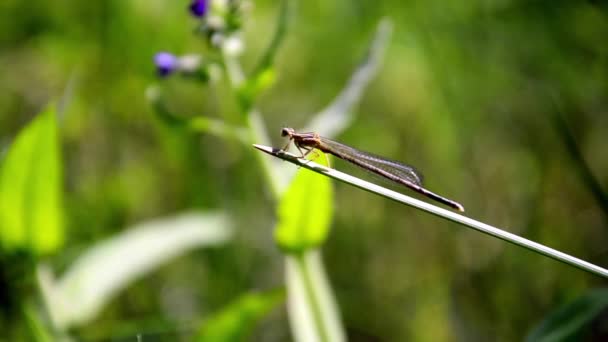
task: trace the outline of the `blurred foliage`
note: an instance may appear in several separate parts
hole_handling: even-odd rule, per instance
[[[560,1],[482,0],[465,2],[425,1],[298,1],[291,27],[275,59],[272,77],[262,76],[248,91],[256,93],[266,87],[257,103],[278,147],[284,144],[278,133],[281,126],[301,127],[315,109],[323,107],[343,87],[381,16],[390,15],[396,29],[384,65],[361,102],[354,125],[338,139],[351,145],[412,164],[425,173],[427,188],[462,202],[470,216],[598,264],[608,266],[608,214],[603,200],[608,184],[608,43],[608,13],[601,1]],[[186,10],[187,2],[109,0],[93,2],[3,0],[0,4],[0,138],[4,164],[19,133],[50,100],[63,95],[67,104],[59,127],[63,172],[66,230],[64,247],[48,261],[62,270],[90,245],[144,219],[188,209],[223,209],[233,212],[237,237],[225,247],[202,250],[180,257],[130,286],[91,324],[73,330],[74,337],[96,339],[169,331],[186,338],[194,333],[193,322],[225,307],[241,294],[256,288],[271,288],[282,283],[282,261],[271,234],[276,219],[261,172],[255,166],[254,149],[207,134],[185,133],[158,120],[143,91],[154,82],[162,91],[168,110],[184,119],[202,117],[239,123],[239,105],[223,81],[200,88],[197,82],[174,78],[158,82],[151,62],[156,51],[169,50],[178,53],[207,52],[196,36]],[[335,184],[335,218],[331,236],[324,247],[324,258],[350,336],[360,340],[503,340],[520,340],[551,311],[607,281],[537,255],[340,184]],[[262,52],[269,44],[279,9],[275,1],[256,1],[246,22],[244,63],[248,71],[255,70]],[[2,251],[0,279],[2,298],[22,298],[14,267],[25,258]],[[265,319],[253,335],[256,340],[288,340],[285,313]],[[0,331],[14,341],[25,338],[28,328],[11,314],[3,299]],[[339,161],[335,167],[350,170]]]
[[[284,295],[284,291],[280,290],[276,290],[268,293],[253,293],[244,295],[240,297],[233,303],[207,321],[202,324],[197,340],[202,342],[213,341],[245,341],[250,334],[254,323],[262,318],[279,303],[283,300]]]
[[[526,341],[540,341],[544,342],[559,341],[599,341],[606,340],[608,333],[608,291],[605,289],[600,289],[587,292],[578,298],[557,310],[550,315],[533,331],[527,337]]]
[[[46,265],[40,265],[37,273],[40,287],[48,316],[56,330],[64,331],[72,327],[84,325],[95,319],[101,310],[119,293],[139,278],[179,255],[197,247],[222,245],[232,238],[232,231],[226,215],[220,212],[211,213],[189,212],[170,217],[143,222],[134,227],[129,227],[119,234],[114,234],[111,238],[97,242],[75,260],[60,278],[53,275],[53,271]]]

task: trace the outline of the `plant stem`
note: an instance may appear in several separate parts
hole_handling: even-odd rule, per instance
[[[332,309],[333,296],[330,288],[327,284],[322,282],[324,278],[322,267],[312,267],[315,251],[310,250],[299,255],[297,264],[301,277],[297,278],[301,280],[305,289],[306,302],[302,304],[308,307],[316,327],[315,335],[320,337],[322,341],[330,341],[328,337],[328,327],[333,327],[333,335],[342,336],[342,329],[337,311]],[[258,154],[257,158],[259,162],[268,185],[272,191],[276,203],[288,185],[285,179],[278,174],[275,166],[270,159]],[[259,111],[254,107],[250,107],[245,114],[246,120],[246,125],[249,132],[249,136],[253,141],[269,143],[269,139]],[[224,53],[224,65],[233,90],[237,93],[245,80],[245,76],[238,61],[234,56]],[[324,301],[326,305],[320,305],[319,299]],[[344,340],[338,337],[331,340]],[[316,264],[320,264],[320,261],[316,260]],[[286,256],[289,260],[290,256]]]
[[[288,161],[299,166],[349,184],[359,188],[419,209],[440,217],[463,225],[483,233],[503,240],[572,266],[603,277],[608,278],[608,270],[580,259],[538,243],[500,229],[428,203],[385,188],[339,171],[320,165],[309,160],[300,158],[294,154],[270,147],[258,145],[253,145],[262,151],[281,159]]]
[[[320,341],[329,341],[328,333],[322,318],[323,317],[318,296],[317,296],[307,261],[305,254],[300,254],[295,256],[294,256],[299,273],[300,273],[308,303],[314,320],[314,324],[319,335]]]

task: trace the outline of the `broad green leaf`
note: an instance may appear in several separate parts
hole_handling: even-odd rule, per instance
[[[255,324],[274,308],[284,300],[284,290],[275,290],[264,293],[251,293],[242,296],[223,310],[204,322],[201,327],[197,341],[201,342],[214,341],[245,341],[247,337],[251,332]]]
[[[330,178],[323,176],[305,169],[301,169],[296,174],[292,182],[284,193],[278,207],[278,221],[275,233],[275,238],[280,248],[287,252],[294,253],[299,253],[309,249],[318,247],[324,242],[328,234],[333,213],[333,193]],[[315,161],[321,164],[327,164],[325,156],[321,154]]]
[[[0,240],[5,251],[28,250],[36,254],[46,254],[54,251],[62,245],[64,239],[62,201],[62,174],[55,108],[51,104],[44,112],[40,114],[20,132],[10,147],[0,171]]]
[[[596,333],[601,333],[598,327],[606,326],[605,316],[608,311],[608,289],[598,289],[587,293],[570,303],[553,312],[537,327],[527,336],[526,341],[530,342],[577,341],[585,341],[598,340],[599,336],[593,336],[594,329]]]
[[[86,323],[95,318],[99,311],[120,291],[137,279],[171,259],[192,249],[203,246],[224,244],[232,237],[232,230],[229,219],[222,213],[210,213],[192,212],[166,218],[152,220],[137,225],[105,241],[100,242],[88,250],[74,262],[60,278],[56,279],[49,267],[44,265],[39,268],[38,279],[47,308],[55,327],[62,330]]]

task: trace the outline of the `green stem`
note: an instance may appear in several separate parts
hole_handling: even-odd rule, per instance
[[[296,264],[300,272],[306,295],[306,301],[310,309],[316,329],[317,336],[321,336],[323,341],[329,341],[327,327],[331,322],[325,320],[333,318],[331,312],[327,312],[323,315],[323,309],[319,301],[323,295],[320,283],[318,277],[311,276],[310,264],[306,259],[308,253],[298,256]],[[259,162],[268,185],[272,191],[274,199],[278,202],[287,184],[277,172],[275,166],[269,158],[265,158],[263,155],[257,154],[257,159]],[[246,126],[249,131],[249,136],[253,141],[266,143],[270,142],[260,112],[256,108],[250,107],[245,114],[247,119]],[[245,81],[245,77],[240,65],[234,56],[225,53],[223,54],[225,68],[233,90],[237,93],[239,88]],[[331,297],[331,294],[326,292],[324,297]],[[340,322],[336,318],[335,322]]]
[[[428,203],[382,187],[364,180],[324,166],[309,160],[301,158],[288,152],[274,149],[270,147],[258,145],[253,145],[262,151],[281,159],[288,161],[294,164],[318,173],[354,186],[364,190],[422,210],[437,216],[468,227],[480,232],[503,240],[543,255],[553,259],[608,279],[608,270],[536,242],[532,241],[498,228]]]
[[[320,341],[329,341],[328,329],[323,319],[323,315],[320,303],[315,286],[314,287],[315,281],[313,281],[309,267],[309,263],[307,262],[305,254],[299,254],[292,257],[296,260],[297,267],[303,282],[306,298],[311,310],[314,322]]]
[[[276,202],[279,202],[280,197],[287,185],[283,178],[277,172],[276,168],[268,158],[264,158],[258,154],[257,159],[264,172],[263,173],[270,188]],[[260,112],[254,108],[250,110],[250,111],[247,117],[248,121],[247,126],[249,130],[252,140],[257,141],[269,141],[268,135],[267,135]]]
[[[268,144],[270,141],[265,129],[261,115],[258,109],[251,107],[247,113],[243,113],[247,120],[246,125],[250,141],[263,141]],[[256,159],[259,163],[263,171],[263,174],[272,192],[275,201],[278,201],[286,185],[275,171],[271,161],[266,158],[261,158],[257,155]],[[235,93],[239,92],[239,87],[244,83],[245,77],[240,65],[236,57],[224,52],[223,56],[225,68],[232,88]]]

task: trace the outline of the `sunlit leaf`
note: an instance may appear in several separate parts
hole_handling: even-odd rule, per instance
[[[39,280],[47,307],[55,326],[62,329],[88,322],[119,292],[135,280],[169,260],[194,248],[207,245],[216,245],[224,243],[232,236],[232,230],[226,215],[218,213],[186,213],[177,216],[149,221],[128,229],[123,233],[95,245],[80,257],[76,261],[59,279],[54,279],[50,269],[44,266],[39,269]]]
[[[8,251],[15,250],[28,250],[36,254],[42,254],[52,252],[62,245],[64,238],[62,208],[62,175],[55,108],[51,105],[20,132],[10,147],[0,171],[0,239],[4,249]]]
[[[307,170],[300,170],[296,175],[283,195],[278,207],[278,221],[275,233],[276,242],[284,251],[298,253],[308,249],[317,247],[323,243],[327,237],[329,230],[333,213],[333,193],[330,179],[326,177]],[[322,164],[326,164],[324,156],[322,155],[314,161]]]
[[[284,290],[276,290],[264,293],[251,293],[242,296],[223,310],[204,322],[200,330],[198,341],[202,342],[213,341],[245,341],[247,337],[251,332],[255,324],[274,308],[284,300]]]
[[[526,341],[531,342],[578,341],[594,341],[605,340],[608,336],[608,331],[600,329],[607,326],[606,318],[608,313],[608,289],[599,289],[585,294],[574,301],[553,312],[536,328],[528,335]]]

